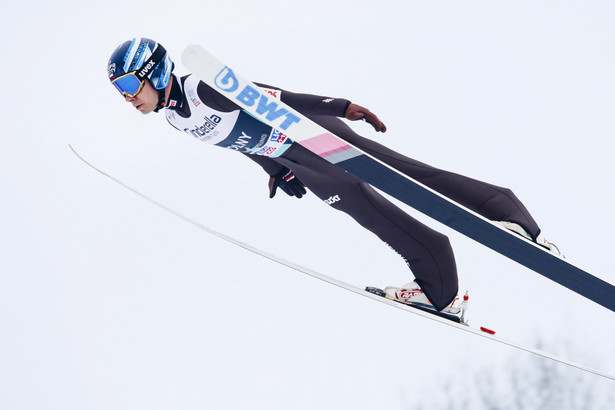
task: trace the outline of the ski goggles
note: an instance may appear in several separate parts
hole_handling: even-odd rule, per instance
[[[135,97],[141,90],[144,84],[144,80],[139,79],[135,71],[128,73],[123,75],[113,80],[112,79],[112,83],[124,97]]]
[[[166,51],[159,43],[156,48],[148,60],[138,70],[132,71],[112,80],[112,83],[124,97],[135,97],[141,90],[147,78],[155,68],[163,59],[166,53]]]

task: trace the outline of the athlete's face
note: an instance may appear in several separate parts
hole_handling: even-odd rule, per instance
[[[153,88],[149,81],[145,81],[143,86],[141,90],[133,97],[126,96],[125,100],[130,103],[138,110],[143,114],[147,114],[153,111],[157,107],[158,103],[158,91]]]

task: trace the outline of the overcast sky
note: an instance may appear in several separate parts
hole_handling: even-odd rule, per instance
[[[615,6],[609,1],[438,1],[298,1],[154,2],[11,2],[4,4],[0,19],[2,38],[2,148],[0,152],[0,407],[4,409],[374,409],[410,409],[434,400],[444,378],[464,378],[487,367],[504,377],[507,363],[527,360],[528,354],[434,323],[302,275],[218,239],[157,208],[85,166],[69,151],[68,142],[98,167],[188,217],[282,257],[359,286],[402,285],[413,278],[401,259],[377,238],[312,196],[299,200],[280,195],[268,200],[266,174],[241,155],[199,142],[169,127],[162,115],[142,116],[120,97],[105,75],[108,57],[118,44],[138,35],[159,40],[172,55],[178,75],[186,73],[179,56],[187,44],[200,44],[250,79],[295,91],[347,98],[374,111],[388,126],[387,134],[376,134],[366,123],[351,124],[359,133],[424,162],[513,189],[534,215],[548,238],[560,246],[570,261],[615,284],[611,256],[615,192],[612,181],[615,98]],[[613,313],[508,260],[405,207],[413,215],[450,236],[456,252],[462,290],[470,289],[470,324],[494,328],[499,336],[530,345],[541,339],[545,350],[615,374]],[[587,375],[592,385],[612,390],[613,382]],[[577,375],[579,371],[561,366],[562,375]]]

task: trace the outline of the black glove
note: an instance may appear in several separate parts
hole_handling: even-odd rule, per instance
[[[303,184],[294,174],[290,169],[285,167],[276,174],[270,177],[269,185],[270,193],[270,198],[274,197],[278,187],[290,196],[295,196],[299,198],[306,194],[306,190]]]

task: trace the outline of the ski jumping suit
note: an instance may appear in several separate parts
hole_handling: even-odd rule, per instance
[[[284,135],[247,114],[238,106],[195,77],[190,75],[179,80],[175,76],[166,115],[169,122],[176,128],[203,141],[242,152],[255,161],[270,175],[275,175],[284,167],[289,168],[306,187],[333,208],[345,212],[391,247],[405,259],[420,286],[434,306],[439,310],[451,303],[458,291],[458,280],[454,255],[448,238],[414,219],[375,191],[371,186],[296,143],[290,143]],[[515,222],[521,226],[535,239],[540,231],[536,223],[524,206],[510,190],[435,168],[402,155],[356,133],[341,120],[350,102],[344,99],[294,93],[259,84],[272,95],[339,137],[401,172],[490,220]],[[273,147],[264,145],[268,138],[276,141]],[[277,153],[268,156],[272,150]]]

